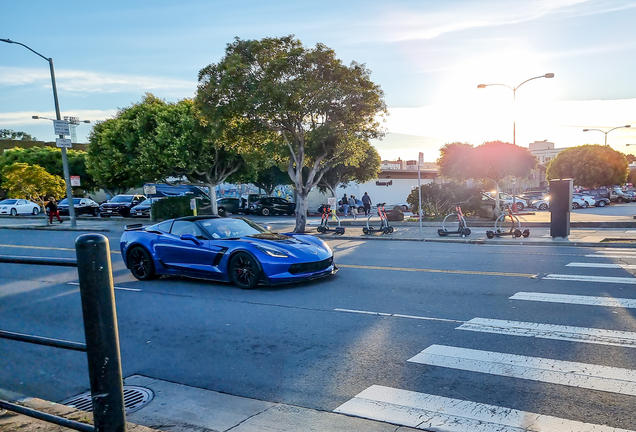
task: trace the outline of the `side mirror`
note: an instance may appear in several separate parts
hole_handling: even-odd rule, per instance
[[[135,205],[139,203],[139,201],[135,200],[131,202],[133,203],[131,204]]]
[[[203,244],[203,242],[202,242],[193,235],[191,234],[182,234],[180,237],[181,240],[187,241],[191,241],[196,244],[199,245]]]

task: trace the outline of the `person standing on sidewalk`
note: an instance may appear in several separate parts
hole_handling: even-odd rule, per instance
[[[357,219],[357,215],[358,211],[356,204],[355,196],[354,195],[350,195],[348,202],[350,211],[353,218],[355,220]]]
[[[346,194],[345,193],[343,197],[341,200],[341,205],[342,203],[344,217],[347,217],[349,208],[348,202],[348,198]]]
[[[53,224],[53,218],[55,215],[60,223],[64,222],[63,221],[60,217],[58,207],[56,201],[54,197],[51,197],[49,201],[46,205],[46,209],[48,213],[49,217],[49,224]]]
[[[361,200],[362,200],[364,207],[365,212],[365,216],[369,216],[372,202],[367,192],[365,192]]]

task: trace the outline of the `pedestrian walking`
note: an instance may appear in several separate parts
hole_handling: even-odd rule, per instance
[[[355,220],[357,219],[357,215],[358,211],[356,203],[355,196],[354,195],[350,195],[348,202],[350,211],[353,218]]]
[[[348,198],[346,194],[345,193],[343,197],[341,200],[341,204],[343,208],[343,211],[344,217],[347,217],[349,208],[348,202]]]
[[[365,216],[369,216],[372,202],[367,192],[364,192],[364,194],[361,200],[362,200],[364,207],[365,212]]]
[[[60,217],[58,207],[56,201],[54,197],[51,197],[49,201],[46,205],[46,209],[48,213],[49,217],[49,224],[53,224],[53,216],[57,217],[58,221],[61,223],[63,222],[61,218]]]

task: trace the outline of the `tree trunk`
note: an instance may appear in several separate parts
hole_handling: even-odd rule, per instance
[[[296,225],[293,233],[304,233],[305,231],[307,216],[307,211],[308,205],[307,201],[308,193],[304,193],[299,191],[297,194],[296,209]]]
[[[209,188],[209,194],[211,202],[211,211],[213,215],[218,215],[218,208],[216,200],[217,200],[215,186],[216,188],[216,184],[209,183],[205,185]]]

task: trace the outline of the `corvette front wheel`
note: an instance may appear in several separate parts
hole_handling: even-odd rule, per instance
[[[239,252],[231,258],[229,265],[230,278],[235,285],[242,289],[254,289],[258,284],[260,276],[260,271],[254,258],[247,253]]]
[[[153,260],[149,253],[142,247],[138,246],[131,249],[128,255],[128,266],[133,276],[139,280],[149,280],[154,278],[156,274]]]

